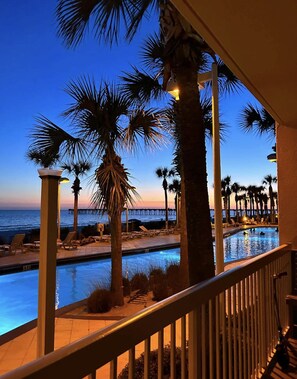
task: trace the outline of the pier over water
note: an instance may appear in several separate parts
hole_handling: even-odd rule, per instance
[[[157,208],[153,209],[149,208],[130,208],[132,209],[128,209],[128,215],[131,216],[138,216],[136,215],[143,216],[165,216],[165,209],[161,209]],[[78,209],[78,214],[102,214],[102,210],[100,209],[94,209],[88,208],[86,209]],[[175,209],[169,208],[168,211],[169,216],[173,216],[177,214],[176,213]],[[75,211],[72,209],[68,209],[69,214],[70,213],[71,214]],[[125,208],[122,213],[123,213],[127,212]]]

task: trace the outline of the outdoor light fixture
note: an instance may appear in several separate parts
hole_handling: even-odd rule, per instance
[[[268,155],[267,158],[270,162],[277,162],[276,151],[276,146],[275,144],[272,148],[274,152]]]
[[[176,81],[171,77],[168,82],[167,84],[166,91],[178,101],[179,99],[179,89],[178,89]]]

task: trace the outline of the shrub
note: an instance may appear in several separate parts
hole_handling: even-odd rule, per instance
[[[144,293],[147,293],[149,289],[149,281],[147,277],[144,273],[136,273],[132,278],[130,283],[131,285],[131,289],[132,291],[139,290]]]
[[[150,270],[149,277],[149,287],[152,291],[154,286],[154,285],[161,281],[163,281],[162,280],[164,276],[164,271],[160,268],[154,268]]]
[[[170,294],[174,294],[180,291],[181,290],[180,275],[180,268],[179,264],[174,263],[170,265],[169,265],[166,270],[166,273],[168,284]]]
[[[165,273],[161,270],[162,271],[157,270],[159,271],[154,271],[152,276],[151,277],[151,289],[153,293],[153,300],[158,301],[162,300],[168,297],[169,296],[168,285],[167,277]]]
[[[123,277],[122,279],[123,283],[123,296],[129,296],[131,292],[131,287],[130,282],[128,278]]]
[[[151,379],[158,379],[158,350],[154,350],[150,352],[149,377]],[[162,377],[166,378],[170,378],[170,345],[166,345],[163,350],[163,360],[162,364],[163,370],[163,375]],[[133,378],[138,379],[142,379],[144,376],[144,353],[142,353],[140,357],[135,360],[135,370]],[[181,349],[176,347],[175,358],[176,379],[181,379]],[[119,375],[117,379],[128,379],[128,373],[129,365],[126,365]],[[187,364],[187,356],[186,358],[186,366]],[[188,377],[187,372],[185,377]]]
[[[112,296],[111,291],[107,290],[108,289],[96,288],[90,295],[87,300],[87,309],[89,313],[104,313],[109,311],[112,307]]]

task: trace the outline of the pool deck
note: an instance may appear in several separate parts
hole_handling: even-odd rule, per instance
[[[1,337],[0,340],[0,375],[12,370],[29,362],[36,358],[36,351],[37,329],[35,327],[17,336],[11,338],[1,345]],[[115,322],[115,320],[107,319],[87,319],[57,316],[55,330],[55,350],[107,326]],[[180,242],[180,234],[170,234],[161,236],[147,237],[125,241],[123,241],[123,252],[129,252],[141,250],[174,246],[178,246]],[[105,255],[110,253],[110,244],[105,242],[96,242],[78,248],[74,250],[65,250],[59,249],[57,256],[57,261],[62,261],[74,259],[85,259],[94,258],[101,255]],[[38,252],[25,252],[27,253],[10,256],[0,257],[0,268],[5,269],[22,265],[30,265],[38,263]],[[135,313],[144,307],[143,304],[129,304],[129,313]],[[229,227],[224,229],[224,234],[231,234],[235,232],[240,228]],[[122,368],[125,363],[124,361],[118,363]],[[231,265],[227,265],[225,269],[229,269]],[[105,377],[104,372],[101,377]],[[232,266],[237,264],[233,262]]]

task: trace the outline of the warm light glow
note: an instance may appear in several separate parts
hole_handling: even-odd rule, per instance
[[[176,81],[174,79],[170,78],[167,84],[166,91],[178,101],[179,99],[179,89],[178,89]]]
[[[277,153],[272,153],[268,155],[267,158],[270,162],[276,162],[277,161],[276,154]]]
[[[59,181],[61,183],[66,183],[70,181],[69,178],[65,177],[61,177]]]

